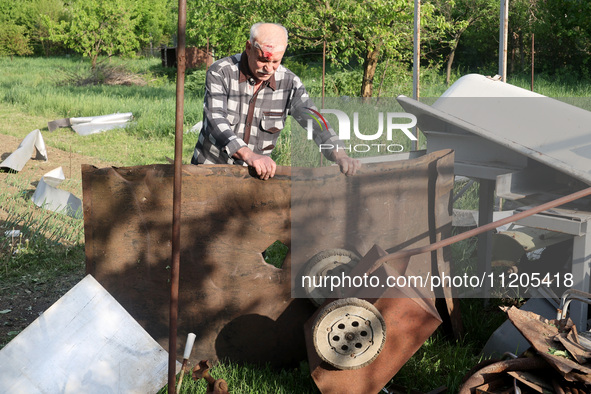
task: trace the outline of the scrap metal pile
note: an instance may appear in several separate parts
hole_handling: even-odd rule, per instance
[[[535,313],[513,307],[505,309],[510,320],[533,347],[518,358],[513,354],[511,359],[496,361],[487,361],[486,364],[473,369],[460,389],[460,394],[479,393],[499,394],[504,393],[588,393],[591,389],[591,343],[588,332],[578,332],[576,326],[559,311],[559,318],[548,320]]]

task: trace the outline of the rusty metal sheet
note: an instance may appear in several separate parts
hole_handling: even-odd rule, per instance
[[[568,381],[576,381],[591,384],[591,363],[582,364],[567,358],[556,355],[550,353],[551,349],[560,349],[564,350],[562,345],[553,339],[559,334],[560,321],[554,320],[547,320],[532,312],[522,311],[514,306],[506,310],[510,320],[541,356]]]
[[[443,150],[416,159],[387,163],[365,164],[357,177],[342,177],[336,171],[329,175],[324,168],[312,169],[300,169],[292,174],[292,276],[295,297],[303,297],[303,291],[299,291],[298,282],[308,260],[321,251],[340,248],[352,251],[363,257],[376,244],[390,253],[403,249],[424,246],[446,237],[451,232],[451,203],[450,192],[453,187],[453,151]],[[413,268],[418,271],[432,271],[437,269],[428,259],[425,266]],[[436,262],[444,264],[450,260],[440,251]],[[446,266],[441,266],[444,271],[449,272]]]
[[[290,245],[290,177],[278,174],[272,182],[264,182],[250,176],[247,170],[238,166],[188,166],[183,167],[181,227],[181,251],[178,344],[190,332],[196,333],[193,360],[227,358],[256,362],[263,360],[278,365],[290,363],[305,357],[301,326],[313,309],[306,300],[292,300],[290,296],[289,256],[281,269],[264,262],[262,252],[277,240]],[[171,251],[173,168],[170,164],[134,167],[97,169],[88,165],[82,168],[87,272],[93,274],[158,342],[168,348],[169,270]]]
[[[291,282],[292,264],[304,264],[305,259],[320,250],[345,245],[352,240],[358,251],[367,251],[375,242],[392,250],[429,243],[446,234],[451,222],[450,193],[453,182],[453,152],[445,151],[410,160],[367,165],[354,177],[344,177],[335,166],[316,170],[279,168],[276,177],[265,182],[252,177],[246,168],[235,166],[183,166],[181,222],[181,253],[178,343],[190,332],[197,334],[192,360],[228,358],[241,361],[270,363],[276,365],[294,364],[305,358],[305,342],[302,326],[315,310],[307,299],[292,299]],[[87,272],[93,274],[163,347],[167,347],[169,267],[171,252],[173,167],[168,164],[136,167],[98,169],[91,166],[82,166]],[[291,248],[281,269],[263,262],[262,252],[277,239]],[[331,222],[312,220],[297,197],[330,205],[335,217]],[[311,170],[313,175],[304,195],[292,183],[309,175]],[[355,220],[358,210],[375,209],[370,221]],[[394,204],[387,216],[375,206],[379,200]],[[389,173],[391,182],[375,183],[376,174]],[[330,189],[339,190],[339,198],[325,199],[325,191]],[[429,259],[424,268],[447,263]],[[294,243],[304,244],[312,239],[306,248],[294,250]],[[314,182],[330,185],[323,189],[313,187]],[[314,232],[313,238],[295,230]]]
[[[434,298],[425,298],[425,294],[412,288],[408,287],[403,289],[399,288],[389,288],[387,297],[376,299],[368,299],[378,310],[385,320],[387,333],[384,346],[375,360],[370,364],[358,369],[346,370],[338,370],[320,359],[314,348],[313,341],[313,325],[319,311],[307,321],[305,327],[306,341],[311,374],[317,386],[323,394],[332,393],[362,394],[379,392],[432,334],[441,323],[441,319],[436,309]],[[374,247],[364,258],[370,261],[387,254],[378,247]],[[424,255],[412,256],[409,267],[423,263],[425,259]],[[395,269],[387,271],[389,275],[398,276]],[[381,268],[389,269],[385,263]],[[431,260],[429,255],[426,260]]]

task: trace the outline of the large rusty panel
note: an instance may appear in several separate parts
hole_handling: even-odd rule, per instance
[[[215,359],[225,357],[256,362],[260,361],[280,365],[305,358],[302,325],[312,311],[308,300],[292,300],[290,296],[290,262],[289,255],[281,270],[265,263],[261,253],[276,240],[290,245],[290,177],[279,175],[271,182],[264,182],[250,176],[246,169],[236,166],[183,166],[180,287],[178,343],[183,343],[188,331],[197,334],[193,354],[196,359]],[[171,254],[172,200],[173,166],[155,165],[119,169],[84,167],[83,174],[87,270],[99,280],[160,344],[167,348],[168,334],[169,267]]]
[[[362,254],[368,244],[381,243],[392,250],[428,244],[432,237],[439,237],[451,221],[450,211],[435,213],[436,201],[449,195],[453,178],[453,153],[445,151],[406,161],[364,166],[356,177],[344,177],[335,167],[313,170],[293,168],[297,180],[307,177],[311,185],[321,183],[327,186],[323,188],[310,187],[304,196],[297,188],[292,199],[299,208],[291,210],[290,195],[294,190],[288,168],[280,168],[275,178],[264,182],[251,177],[247,169],[236,166],[183,166],[180,287],[178,343],[183,343],[189,331],[197,334],[193,355],[195,359],[216,359],[220,358],[285,365],[305,359],[304,323],[314,311],[311,303],[304,299],[294,300],[290,292],[290,274],[293,254],[289,254],[281,269],[266,264],[260,254],[277,239],[291,247],[295,240],[304,245],[310,237],[304,233],[304,242],[290,232],[290,212],[305,213],[292,219],[296,228],[314,233],[313,241],[304,251],[304,259],[320,250],[348,245],[346,240],[353,240],[357,252]],[[87,271],[95,276],[163,347],[167,348],[168,334],[169,270],[171,247],[173,167],[167,164],[137,167],[97,169],[91,166],[83,166],[83,178]],[[309,217],[298,198],[327,205],[339,220],[319,223]],[[326,190],[338,190],[338,199],[325,200]],[[386,215],[374,204],[390,205]],[[374,212],[369,218],[359,215],[358,210]],[[429,258],[421,269],[429,270],[433,264]],[[436,186],[443,179],[447,180],[444,186]],[[386,181],[378,176],[388,174]]]

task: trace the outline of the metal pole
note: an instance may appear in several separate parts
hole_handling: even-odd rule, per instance
[[[448,246],[452,244],[495,229],[506,224],[518,221],[525,218],[549,209],[557,207],[584,197],[591,195],[591,187],[579,191],[539,205],[487,224],[478,227],[428,245],[410,249],[405,249],[392,253],[384,255],[375,261],[370,272],[380,265],[396,259],[407,259],[412,256],[433,251]]]
[[[420,96],[420,4],[420,0],[415,0],[414,5],[414,32],[413,39],[414,43],[413,56],[413,99],[418,101]],[[411,150],[416,151],[418,148],[418,141],[411,141]],[[418,139],[418,131],[415,125],[413,128],[413,133]]]
[[[325,104],[325,84],[326,62],[326,41],[324,41],[323,44],[322,66],[322,98],[321,102],[322,104],[321,108],[324,108]],[[324,157],[322,153],[320,153],[320,167],[324,166],[323,165],[323,157]]]
[[[178,0],[178,29],[177,62],[176,107],[175,132],[174,182],[173,201],[172,242],[170,304],[169,337],[168,393],[176,394],[175,382],[176,378],[176,362],[177,334],[179,279],[180,255],[180,242],[181,238],[180,229],[181,198],[183,125],[184,103],[185,60],[186,7],[186,0]]]
[[[207,39],[206,51],[206,55],[205,66],[206,64],[205,70],[207,71],[208,69],[208,65],[210,53],[209,40],[209,36]]]
[[[323,44],[323,51],[322,70],[322,108],[324,108],[325,102],[324,104],[325,94],[325,83],[326,63],[326,41],[324,41]]]
[[[508,32],[508,20],[509,0],[500,0],[500,25],[499,48],[499,74],[503,82],[506,82],[507,72],[507,54]]]
[[[534,89],[534,45],[534,33],[532,33],[531,44],[531,91],[535,90]]]

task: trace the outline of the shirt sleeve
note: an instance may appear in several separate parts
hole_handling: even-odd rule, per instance
[[[333,160],[333,152],[344,147],[343,143],[338,137],[334,130],[328,121],[324,118],[319,122],[314,121],[310,122],[314,117],[318,118],[319,112],[313,101],[309,96],[301,80],[296,76],[294,80],[294,91],[290,108],[290,113],[295,120],[307,131],[310,123],[312,127],[312,134],[314,142],[318,145],[332,146],[332,149],[321,149],[324,155],[328,160]]]
[[[233,92],[229,83],[230,79],[223,76],[223,68],[217,67],[208,69],[206,77],[204,105],[204,115],[208,126],[209,138],[215,140],[214,144],[221,149],[225,150],[227,154],[231,157],[241,148],[248,145],[241,139],[236,136],[229,120],[228,109],[228,101],[233,99],[237,100],[239,97],[232,97],[240,93]]]

